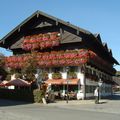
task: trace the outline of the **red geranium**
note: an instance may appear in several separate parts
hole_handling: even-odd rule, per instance
[[[59,41],[60,37],[58,36],[58,32],[54,32],[50,33],[40,34],[28,36],[24,37],[24,39],[22,45],[22,49],[30,51],[29,50],[41,49],[48,48],[50,48],[56,46],[57,46],[61,43]]]

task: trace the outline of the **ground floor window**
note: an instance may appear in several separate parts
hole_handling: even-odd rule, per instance
[[[111,87],[109,86],[110,87],[105,87],[105,93],[111,93]]]
[[[63,90],[67,91],[67,85],[52,85],[52,89],[54,92],[59,91],[57,92],[62,92]],[[70,91],[74,92],[77,92],[78,90],[78,85],[68,85],[68,92],[72,92]]]
[[[67,95],[67,85],[52,85],[52,90],[54,94],[56,99],[66,99]],[[78,90],[78,85],[69,85],[68,88],[68,95],[69,99],[76,99],[77,94]]]
[[[96,88],[96,86],[88,85],[90,86],[86,85],[85,87],[86,89],[86,93],[94,93],[94,91]]]

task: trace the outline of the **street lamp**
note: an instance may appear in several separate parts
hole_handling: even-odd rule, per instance
[[[41,78],[42,74],[42,69],[38,68],[40,69],[37,69],[37,72],[35,76],[37,81],[37,85],[39,89],[41,89],[42,77]]]
[[[68,67],[66,67],[67,77],[67,81],[66,79],[67,83],[67,89],[66,93],[67,91],[67,96],[66,103],[68,103],[69,96],[68,95],[68,89],[69,85],[68,87],[69,83],[68,76],[68,72],[70,68]]]
[[[68,86],[69,82],[68,84],[69,81],[67,79],[67,96],[66,103],[68,103],[69,96],[68,95]]]
[[[83,92],[84,96],[83,99],[86,99],[86,74],[85,76],[86,72],[86,67],[84,63],[83,66],[81,68],[81,74],[82,72],[84,76],[83,80],[84,78],[84,82],[83,86],[82,90],[83,88]]]
[[[100,77],[98,84],[98,102],[99,104],[100,96],[100,89],[102,85],[103,82],[102,81]]]

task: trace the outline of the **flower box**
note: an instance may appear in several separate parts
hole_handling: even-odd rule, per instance
[[[51,48],[55,46],[59,46],[60,42],[59,43],[60,37],[58,36],[58,32],[52,32],[50,33],[40,34],[28,36],[25,36],[22,44],[22,49],[27,50],[25,51],[36,50],[48,48]]]

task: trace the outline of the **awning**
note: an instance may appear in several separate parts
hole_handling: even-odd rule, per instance
[[[0,81],[0,85],[2,83],[1,79]]]
[[[56,85],[62,85],[63,81],[63,79],[49,79],[44,82],[49,85],[49,84]]]
[[[8,86],[12,86],[10,85],[17,86],[21,86],[19,87],[26,86],[30,86],[32,84],[27,82],[27,81],[17,78],[19,79],[13,79],[15,80],[7,81],[9,82],[5,84]]]
[[[5,85],[9,82],[5,80],[1,82],[0,85],[1,86],[7,86]]]
[[[69,80],[65,80],[64,79],[63,84],[67,85],[66,84],[74,85],[78,85],[79,83],[79,79],[67,79]]]
[[[67,81],[69,85],[78,85],[79,83],[79,79],[69,79],[68,81],[65,79],[47,79],[49,80],[45,81],[46,84],[57,85],[67,85]]]

